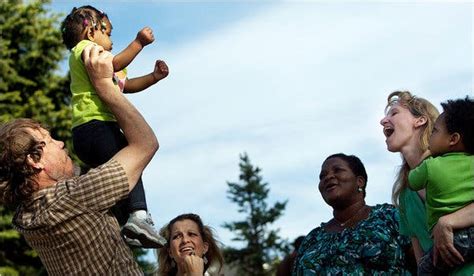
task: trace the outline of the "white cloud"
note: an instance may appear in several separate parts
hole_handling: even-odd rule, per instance
[[[159,226],[182,212],[195,212],[216,229],[224,243],[229,244],[232,234],[220,227],[222,223],[239,219],[236,206],[226,198],[226,181],[238,180],[238,154],[245,151],[254,163],[263,169],[264,180],[270,183],[270,201],[290,199],[285,214],[274,226],[281,228],[281,236],[292,239],[310,230],[332,216],[317,190],[317,177],[320,165],[327,155],[338,152],[355,153],[365,162],[369,176],[367,201],[371,204],[389,202],[396,167],[400,162],[398,155],[386,152],[380,122],[388,93],[398,89],[408,89],[437,103],[442,100],[472,94],[472,52],[471,15],[468,4],[338,4],[301,2],[286,3],[216,31],[191,43],[171,49],[160,49],[155,53],[144,51],[128,69],[134,75],[149,72],[156,57],[165,58],[170,66],[171,74],[167,79],[145,92],[131,97],[155,130],[160,140],[161,148],[143,175],[149,206]]]

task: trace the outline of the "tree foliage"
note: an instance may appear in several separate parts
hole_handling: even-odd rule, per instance
[[[255,167],[251,164],[247,154],[241,154],[239,166],[240,168],[239,182],[235,183],[231,182],[227,182],[228,188],[228,198],[238,205],[238,212],[246,214],[245,219],[223,224],[224,227],[235,233],[234,241],[244,242],[246,246],[240,249],[229,247],[224,250],[226,261],[231,264],[237,265],[242,275],[268,275],[269,273],[264,264],[271,267],[275,260],[283,253],[288,253],[288,245],[287,241],[281,239],[278,234],[278,230],[272,230],[268,227],[282,215],[288,201],[277,202],[272,206],[268,206],[267,201],[269,192],[268,183],[263,182],[260,168]]]
[[[59,63],[64,59],[66,50],[62,43],[61,34],[59,28],[59,19],[60,15],[49,12],[45,7],[46,1],[29,1],[25,3],[19,0],[0,1],[0,32],[2,36],[0,43],[0,108],[2,112],[0,116],[0,121],[6,121],[12,118],[27,117],[43,122],[51,127],[52,132],[57,138],[68,141],[71,137],[70,130],[71,125],[69,105],[70,101],[69,82],[68,77],[59,74]]]

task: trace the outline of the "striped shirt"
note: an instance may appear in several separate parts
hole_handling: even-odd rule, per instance
[[[118,201],[128,194],[128,182],[125,172],[122,167],[117,161],[111,160],[103,165],[90,170],[87,174],[67,180],[59,182],[55,185],[38,191],[32,200],[23,203],[18,209],[13,220],[13,224],[18,231],[23,234],[29,245],[36,250],[46,268],[49,275],[144,275],[134,258],[131,251],[122,239],[118,222],[109,210]]]

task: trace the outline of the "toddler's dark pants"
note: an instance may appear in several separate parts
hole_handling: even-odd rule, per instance
[[[82,161],[89,166],[94,168],[105,163],[113,157],[118,152],[128,144],[127,140],[116,122],[108,122],[93,120],[82,125],[73,128],[73,144],[75,152]],[[129,194],[128,197],[118,202],[111,210],[116,217],[120,225],[125,225],[130,213],[137,210],[147,210],[147,206],[144,189],[141,176],[136,185]]]

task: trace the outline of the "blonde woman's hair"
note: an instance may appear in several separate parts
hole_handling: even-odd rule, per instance
[[[421,134],[419,144],[422,151],[424,152],[428,149],[430,136],[436,119],[439,115],[437,108],[427,100],[416,96],[407,91],[395,91],[388,96],[387,101],[386,111],[392,106],[397,103],[407,108],[414,117],[418,118],[424,116],[427,122],[423,127],[422,125],[423,131]],[[408,175],[410,168],[404,157],[402,155],[402,165],[401,165],[395,182],[392,191],[392,201],[395,206],[399,207],[399,198],[401,191],[408,186]]]
[[[160,230],[160,235],[167,240],[167,245],[159,249],[158,250],[158,257],[159,267],[157,273],[160,276],[173,276],[177,274],[177,270],[176,263],[173,264],[174,260],[169,255],[170,236],[172,227],[177,221],[190,220],[197,224],[203,241],[208,243],[208,251],[204,256],[206,257],[207,261],[204,266],[204,271],[211,267],[216,269],[216,275],[220,275],[219,274],[224,262],[223,256],[219,248],[219,243],[215,237],[211,227],[204,225],[200,217],[195,214],[189,213],[180,215],[173,219]],[[213,274],[209,271],[208,271],[211,275]]]

